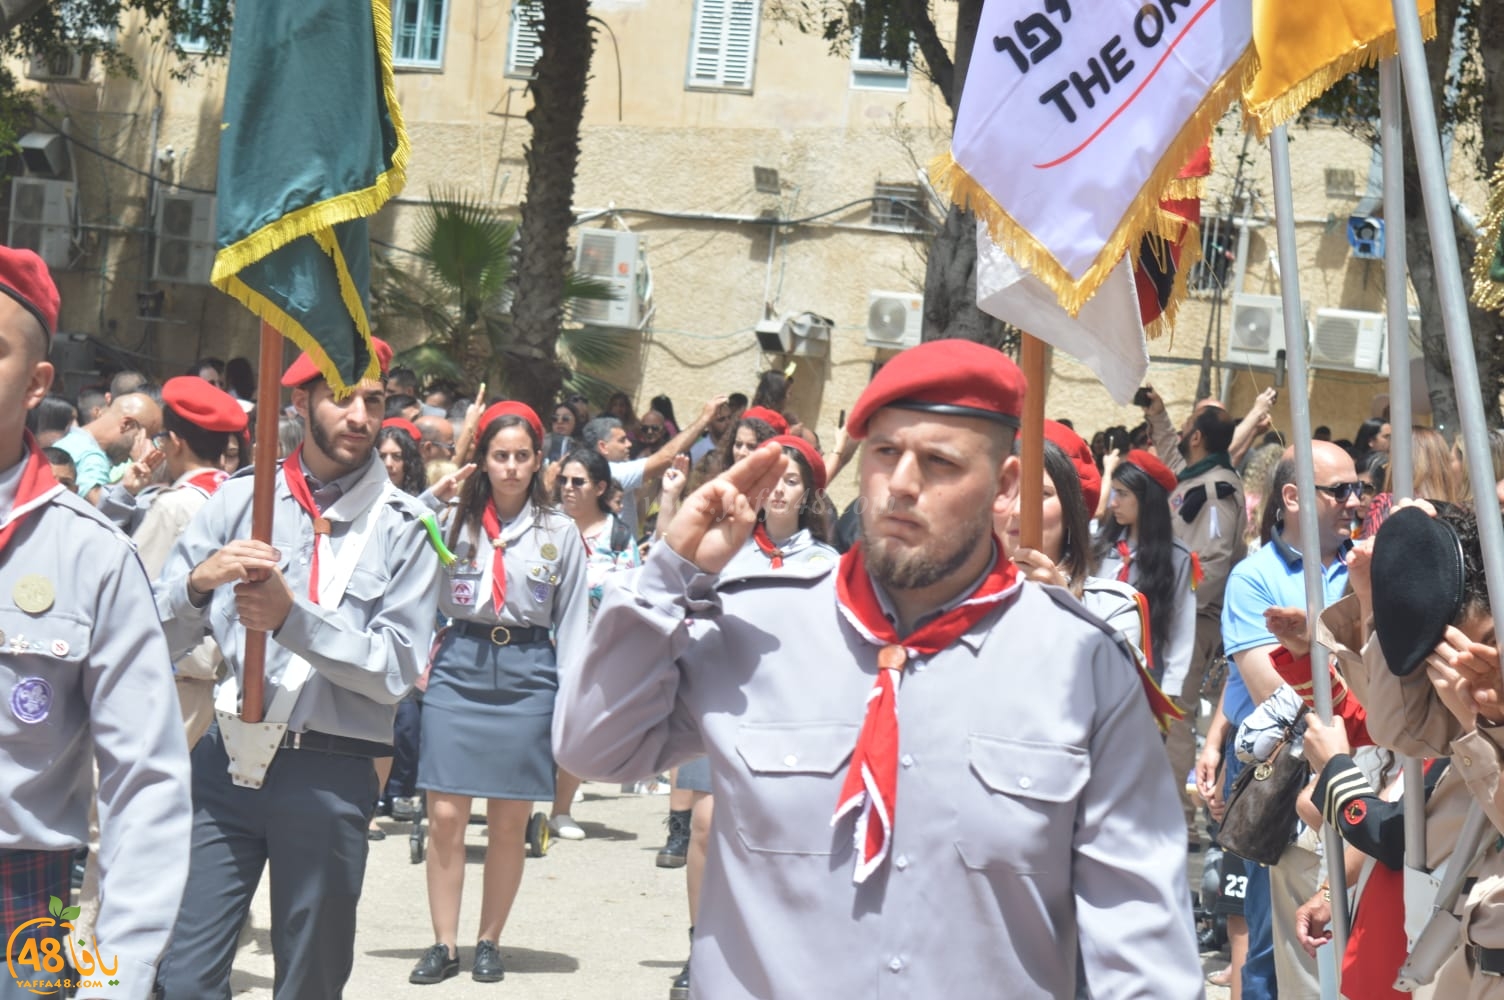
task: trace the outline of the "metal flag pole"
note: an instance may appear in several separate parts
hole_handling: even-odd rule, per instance
[[[1456,239],[1453,215],[1435,112],[1430,92],[1420,21],[1415,0],[1392,0],[1406,103],[1411,116],[1411,124],[1437,282],[1462,435],[1467,451],[1475,459],[1468,464],[1469,479],[1475,499],[1493,497],[1492,465],[1482,457],[1490,454],[1487,426]],[[1504,525],[1497,505],[1491,502],[1475,505],[1485,575],[1492,579],[1504,579]],[[1504,612],[1504,588],[1495,588],[1490,594],[1491,610],[1497,621]],[[1470,846],[1459,841],[1453,857],[1471,858]],[[1401,973],[1402,978],[1420,956],[1414,954]],[[1484,838],[1491,829],[1485,824],[1476,824],[1470,814],[1468,824],[1482,826]]]
[[[1388,341],[1391,442],[1389,491],[1396,497],[1411,497],[1413,493],[1410,339],[1407,281],[1405,198],[1403,175],[1403,86],[1397,59],[1385,59],[1379,66],[1385,231],[1384,263]],[[1403,762],[1404,797],[1405,869],[1425,873],[1427,859],[1425,821],[1424,773],[1420,757],[1404,757]]]
[[[1270,144],[1288,373],[1292,434],[1299,505],[1298,515],[1308,620],[1313,627],[1324,606],[1323,570],[1320,553],[1305,335],[1306,326],[1301,304],[1298,252],[1295,239],[1292,183],[1287,128],[1282,125],[1273,131]],[[1337,830],[1329,823],[1322,828],[1332,911],[1331,928],[1335,953],[1340,956],[1345,950],[1349,923],[1342,841]],[[1310,651],[1313,698],[1317,715],[1326,723],[1332,719],[1332,700],[1327,650],[1313,638]]]
[[[280,401],[283,339],[279,332],[263,319],[260,326],[260,343],[254,455],[252,523],[252,538],[270,544],[272,537]],[[245,635],[241,682],[241,720],[248,723],[261,722],[264,712],[264,663],[268,633],[247,629]]]

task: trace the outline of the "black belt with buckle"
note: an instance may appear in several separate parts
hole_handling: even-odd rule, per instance
[[[1469,954],[1476,970],[1479,974],[1492,977],[1499,977],[1504,976],[1504,949],[1494,948],[1486,948],[1475,945],[1469,945]]]
[[[286,731],[279,746],[284,749],[319,752],[329,754],[368,758],[393,757],[393,747],[385,743],[321,733],[316,731],[298,732]]]
[[[471,638],[487,641],[497,646],[518,645],[548,642],[550,638],[550,628],[538,626],[525,626],[489,625],[485,623],[465,620],[456,620],[450,628]]]

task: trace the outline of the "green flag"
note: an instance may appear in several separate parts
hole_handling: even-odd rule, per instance
[[[403,184],[409,148],[393,86],[391,0],[241,0],[236,4],[219,155],[215,261],[211,281],[309,353],[337,395],[344,395],[363,379],[380,377],[368,317],[370,258],[366,218],[376,212]]]

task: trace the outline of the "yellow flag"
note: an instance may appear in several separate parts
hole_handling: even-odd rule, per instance
[[[1254,60],[1249,63],[1242,87],[1244,113],[1248,124],[1262,139],[1347,74],[1397,53],[1396,32],[1391,0],[1253,0]],[[1417,0],[1424,33],[1428,39],[1435,35],[1434,0]]]

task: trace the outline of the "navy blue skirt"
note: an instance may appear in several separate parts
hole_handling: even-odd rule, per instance
[[[558,683],[555,651],[550,641],[502,646],[452,630],[446,633],[437,651],[424,697],[417,785],[425,790],[477,797],[551,802],[555,792],[555,765],[552,754],[551,725]]]

